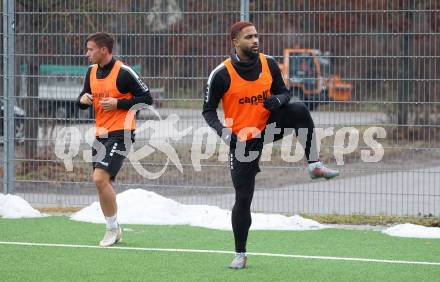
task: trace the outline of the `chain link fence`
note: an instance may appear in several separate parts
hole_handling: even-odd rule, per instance
[[[46,1],[15,1],[14,14],[15,49],[10,51],[2,41],[3,59],[14,50],[15,71],[12,77],[7,75],[9,63],[1,69],[2,83],[14,77],[14,94],[2,89],[2,104],[13,100],[15,133],[3,138],[2,176],[4,183],[14,183],[8,189],[36,206],[53,207],[81,207],[97,200],[95,188],[91,180],[92,164],[86,161],[93,133],[93,114],[88,111],[80,111],[73,105],[81,89],[88,63],[85,57],[85,40],[88,34],[103,30],[113,34],[116,40],[116,57],[133,67],[148,85],[155,100],[155,110],[142,109],[138,116],[138,129],[135,150],[151,148],[138,165],[126,160],[114,184],[118,192],[132,188],[146,189],[188,204],[208,204],[228,208],[232,207],[234,195],[224,146],[218,141],[215,152],[197,165],[197,150],[204,154],[209,137],[203,128],[207,126],[201,115],[204,88],[210,72],[229,55],[232,47],[228,34],[229,26],[242,17],[254,22],[259,33],[262,52],[272,56],[279,62],[287,86],[295,94],[294,101],[303,100],[311,109],[316,126],[327,133],[321,144],[321,160],[341,170],[341,176],[337,180],[312,182],[307,175],[305,161],[290,162],[282,157],[286,143],[278,142],[268,149],[270,160],[261,160],[261,172],[257,177],[253,210],[265,212],[324,214],[407,215],[440,215],[440,149],[439,66],[440,60],[440,4],[436,1],[281,1],[212,1],[141,1],[50,0]],[[152,146],[151,139],[162,140],[174,148],[177,159]],[[72,171],[67,170],[62,158],[72,152]],[[387,137],[371,134],[371,129],[381,127]],[[70,141],[57,156],[56,149],[61,140]],[[8,182],[5,178],[7,169],[13,171],[15,166],[15,177]],[[369,161],[368,156],[380,154],[382,149],[383,155],[379,161]],[[14,152],[12,160],[7,158],[7,144]],[[3,1],[2,11],[5,18],[8,1]],[[2,126],[11,121],[2,116]],[[3,23],[3,39],[8,26]],[[343,137],[341,143],[336,136]]]

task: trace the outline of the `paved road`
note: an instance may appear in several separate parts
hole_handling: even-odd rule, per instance
[[[257,190],[254,195],[253,210],[272,213],[285,213],[296,214],[300,213],[323,214],[342,214],[351,215],[355,214],[376,215],[384,214],[389,215],[405,216],[430,215],[440,216],[440,190],[438,189],[440,181],[440,166],[418,170],[391,172],[380,174],[375,174],[329,181],[320,181],[268,190]],[[229,194],[198,197],[182,197],[178,199],[182,202],[194,204],[203,203],[219,206],[223,208],[231,208],[235,194]]]

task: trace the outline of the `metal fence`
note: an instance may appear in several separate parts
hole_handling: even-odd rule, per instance
[[[131,188],[147,189],[188,204],[207,204],[230,208],[234,198],[224,146],[219,143],[213,156],[201,161],[200,169],[194,166],[194,152],[203,136],[205,146],[208,139],[199,128],[207,126],[201,116],[204,90],[209,73],[229,55],[232,46],[228,34],[229,26],[241,18],[251,20],[257,26],[263,52],[272,56],[279,62],[289,87],[299,99],[306,99],[306,85],[299,87],[290,76],[295,54],[306,61],[314,71],[310,81],[321,86],[318,100],[304,100],[312,110],[315,126],[328,130],[321,146],[321,160],[342,170],[338,180],[313,182],[307,177],[305,161],[289,162],[280,157],[285,148],[280,141],[273,146],[270,161],[261,160],[262,172],[258,175],[253,206],[254,211],[289,213],[440,216],[440,108],[439,103],[440,5],[438,1],[347,1],[264,1],[260,0],[240,1],[223,0],[195,1],[170,0],[162,1],[82,1],[5,1],[2,7],[3,18],[2,33],[2,105],[8,106],[2,112],[3,151],[2,156],[4,191],[22,196],[33,205],[62,207],[83,206],[96,200],[96,193],[91,178],[91,165],[82,157],[88,153],[93,117],[89,111],[77,111],[74,102],[81,89],[88,62],[85,57],[85,40],[88,34],[99,31],[109,32],[116,37],[116,56],[135,69],[152,90],[158,115],[152,110],[141,110],[137,126],[153,121],[150,129],[137,133],[136,149],[150,145],[152,137],[167,141],[173,146],[181,164],[181,171],[170,156],[153,147],[151,153],[140,161],[142,168],[161,177],[143,177],[131,162],[126,161],[118,175],[115,187],[119,192]],[[72,141],[61,152],[74,152],[72,165],[73,171],[68,171],[56,151],[60,139]],[[375,154],[374,148],[385,153],[379,161],[366,162],[368,156]],[[382,127],[386,138],[370,134],[373,127]],[[371,148],[370,135],[381,145]],[[345,137],[340,144],[334,136]]]

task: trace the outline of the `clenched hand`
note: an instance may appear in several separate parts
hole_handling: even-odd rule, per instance
[[[81,97],[80,99],[80,103],[82,104],[91,105],[93,104],[93,100],[91,99],[93,99],[92,95],[88,93],[84,93]]]
[[[276,95],[272,95],[265,100],[264,102],[264,106],[267,110],[271,111],[276,109],[289,102],[290,98],[290,97],[284,94],[280,94]]]
[[[118,101],[116,98],[108,97],[107,98],[103,98],[100,102],[101,107],[105,110],[103,111],[111,111],[117,109],[117,105]]]

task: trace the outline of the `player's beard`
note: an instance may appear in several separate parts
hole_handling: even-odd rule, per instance
[[[252,60],[253,60],[258,57],[259,52],[257,47],[257,51],[256,52],[251,49],[254,47],[245,47],[247,48],[242,48],[243,53]]]

